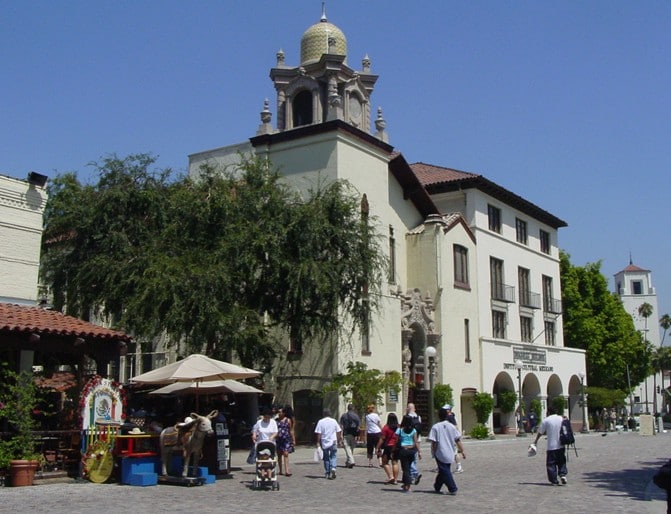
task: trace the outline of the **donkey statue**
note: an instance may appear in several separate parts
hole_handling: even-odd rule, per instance
[[[162,466],[162,475],[167,475],[168,464],[173,451],[180,450],[182,451],[184,465],[181,477],[187,477],[189,468],[190,459],[193,457],[192,466],[196,468],[202,456],[202,452],[205,436],[213,434],[212,424],[211,420],[218,415],[218,411],[214,410],[210,414],[203,416],[193,413],[185,419],[185,423],[179,423],[172,427],[165,428],[160,435],[160,443]]]

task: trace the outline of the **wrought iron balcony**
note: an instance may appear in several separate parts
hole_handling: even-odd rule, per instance
[[[547,296],[544,300],[544,312],[555,314],[562,314],[562,304],[560,299],[549,298]]]
[[[541,297],[539,293],[535,293],[528,291],[520,290],[519,297],[519,302],[520,306],[522,306],[534,309],[540,309],[541,303],[540,299]]]
[[[516,287],[500,283],[498,284],[492,284],[491,289],[491,299],[496,300],[502,301],[508,303],[515,303],[515,288]]]

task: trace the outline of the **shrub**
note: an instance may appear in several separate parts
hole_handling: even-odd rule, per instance
[[[477,439],[485,439],[489,438],[489,430],[487,426],[481,423],[477,423],[479,424],[474,425],[469,434],[472,438]]]
[[[439,410],[443,405],[448,404],[453,405],[453,391],[452,387],[448,384],[438,384],[434,386],[433,393],[434,409]]]
[[[493,398],[490,393],[484,392],[482,393],[476,393],[473,398],[472,402],[474,410],[475,410],[477,419],[479,424],[485,424],[491,413],[494,405]]]
[[[498,396],[498,401],[501,412],[505,413],[509,413],[513,411],[517,402],[517,394],[513,391],[501,391]]]
[[[530,409],[536,416],[538,420],[542,419],[542,404],[540,400],[536,399],[532,399],[530,403]]]
[[[566,407],[566,399],[562,396],[558,396],[553,398],[552,397],[551,404],[555,409],[558,415],[563,415]]]

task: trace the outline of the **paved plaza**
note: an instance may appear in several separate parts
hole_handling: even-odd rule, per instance
[[[279,476],[280,491],[252,490],[253,466],[245,465],[246,452],[234,452],[231,475],[212,484],[196,487],[169,486],[137,487],[72,480],[20,488],[0,487],[0,512],[90,513],[97,511],[108,513],[262,512],[271,510],[295,513],[312,512],[380,512],[429,513],[444,511],[463,513],[571,512],[576,513],[666,513],[665,495],[650,480],[657,468],[671,456],[671,433],[648,436],[630,433],[576,434],[578,457],[571,451],[568,464],[569,472],[567,486],[552,486],[547,482],[544,465],[545,442],[539,441],[539,455],[528,458],[526,450],[531,438],[502,437],[486,441],[465,440],[465,472],[455,476],[459,489],[456,496],[433,493],[434,463],[426,457],[419,465],[424,477],[410,494],[403,494],[399,486],[386,485],[384,472],[379,468],[368,468],[364,449],[357,449],[357,466],[351,470],[340,466],[335,480],[324,480],[323,465],[312,461],[313,448],[301,447],[292,456],[292,477]],[[429,456],[428,442],[422,444],[423,455]],[[339,466],[344,464],[344,452],[339,449]]]

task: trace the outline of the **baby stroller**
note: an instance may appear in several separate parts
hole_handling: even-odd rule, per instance
[[[256,444],[255,450],[256,454],[255,464],[256,466],[256,475],[252,484],[252,489],[256,490],[270,486],[274,490],[279,490],[280,486],[277,480],[276,468],[278,463],[277,459],[276,446],[273,441],[261,441]]]

